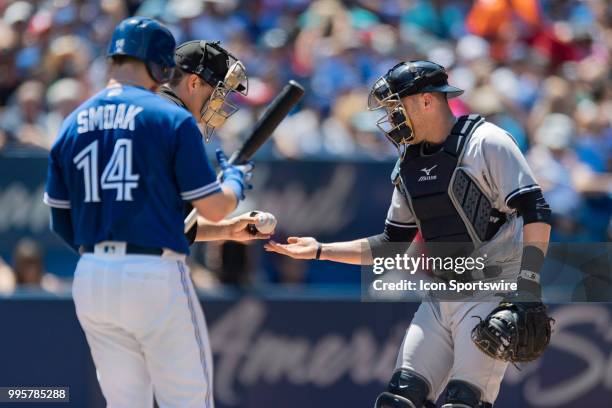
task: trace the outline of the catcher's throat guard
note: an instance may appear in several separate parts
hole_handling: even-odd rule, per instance
[[[376,125],[395,146],[400,149],[402,145],[409,145],[414,139],[412,124],[406,113],[399,94],[393,93],[386,79],[381,76],[375,83],[370,92],[368,99],[368,109],[372,111],[381,109],[385,109],[385,114],[377,120]]]

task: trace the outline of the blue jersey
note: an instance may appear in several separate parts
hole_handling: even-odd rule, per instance
[[[65,119],[57,140],[50,153],[48,174],[44,202],[52,207],[70,209],[76,245],[92,245],[105,240],[123,241],[144,247],[167,248],[183,253],[188,253],[188,244],[184,234],[184,202],[193,201],[221,191],[215,174],[206,156],[201,134],[193,118],[189,112],[142,88],[124,85],[105,89],[85,102]]]

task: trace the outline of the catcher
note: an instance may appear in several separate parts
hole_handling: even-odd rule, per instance
[[[394,190],[383,233],[379,235],[348,242],[322,243],[311,237],[290,237],[287,244],[266,243],[267,250],[301,259],[317,259],[356,264],[372,264],[373,257],[388,250],[388,243],[404,243],[402,250],[407,250],[418,234],[427,246],[453,242],[454,255],[478,252],[488,254],[486,269],[474,272],[473,278],[516,280],[518,290],[500,302],[466,300],[444,302],[434,296],[420,305],[405,335],[388,389],[379,395],[375,403],[375,408],[409,408],[432,407],[442,394],[443,408],[491,407],[496,398],[508,363],[533,360],[542,354],[550,339],[551,323],[541,302],[539,274],[548,245],[550,209],[524,158],[512,137],[502,129],[474,114],[455,118],[446,100],[464,93],[461,89],[449,85],[444,67],[428,61],[412,61],[398,63],[376,82],[370,92],[369,107],[386,112],[377,124],[399,151],[400,157],[392,174]],[[474,328],[474,315],[482,320]]]

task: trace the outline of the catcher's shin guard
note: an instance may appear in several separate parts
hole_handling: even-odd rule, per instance
[[[451,380],[448,384],[442,408],[492,408],[492,404],[481,401],[481,391],[474,386],[464,381],[458,380]]]
[[[413,371],[405,369],[400,369],[393,374],[388,386],[388,391],[379,395],[375,404],[375,408],[427,408],[436,406],[427,400],[430,389],[429,385],[425,379]]]

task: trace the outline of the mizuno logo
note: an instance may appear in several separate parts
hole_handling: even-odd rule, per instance
[[[437,175],[432,175],[430,174],[432,170],[436,168],[439,165],[435,165],[429,168],[423,167],[425,168],[419,169],[426,174],[423,176],[419,177],[418,182],[435,180],[437,179]]]
[[[430,176],[431,171],[437,167],[438,166],[437,164],[428,169],[426,168],[421,169],[420,171],[422,171],[428,176]]]

